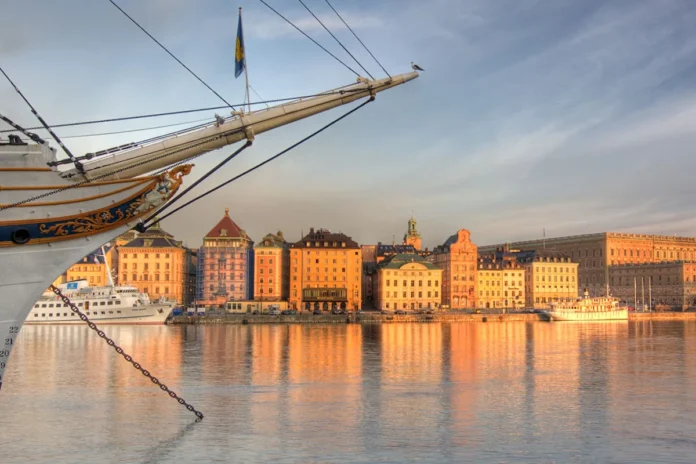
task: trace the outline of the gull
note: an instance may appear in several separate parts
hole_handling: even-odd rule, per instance
[[[411,62],[411,66],[413,70],[420,71],[426,71],[418,65],[413,62]]]

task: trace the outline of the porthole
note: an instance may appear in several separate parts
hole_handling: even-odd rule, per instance
[[[14,243],[19,245],[27,243],[30,239],[30,232],[26,229],[23,228],[12,231],[11,236],[11,241]]]

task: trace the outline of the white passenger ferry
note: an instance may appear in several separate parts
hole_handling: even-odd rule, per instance
[[[137,288],[129,286],[112,286],[90,287],[85,279],[66,283],[59,286],[60,290],[91,320],[99,324],[163,324],[175,306],[175,302],[151,302],[147,294],[140,293]],[[62,302],[52,291],[48,290],[42,296],[34,305],[26,321],[29,324],[74,324],[83,323],[77,314],[72,311],[68,305]]]
[[[628,312],[627,308],[621,308],[618,304],[618,299],[608,296],[602,297],[590,298],[587,290],[585,290],[583,298],[571,303],[555,302],[550,304],[550,309],[542,312],[548,316],[550,321],[595,321],[618,320],[628,320]]]

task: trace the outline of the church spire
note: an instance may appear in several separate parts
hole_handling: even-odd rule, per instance
[[[417,223],[416,219],[412,215],[408,222],[408,227],[407,232],[404,236],[403,245],[413,245],[416,250],[420,251],[422,243],[420,234],[417,229]]]

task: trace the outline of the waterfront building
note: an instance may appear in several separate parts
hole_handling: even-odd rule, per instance
[[[529,308],[546,309],[551,302],[563,302],[574,301],[578,296],[578,263],[574,263],[569,256],[560,251],[543,250],[516,251],[517,260],[525,271],[524,276],[526,300],[525,305]]]
[[[157,224],[149,229],[145,238],[141,235],[118,248],[118,267],[119,285],[127,285],[136,287],[141,292],[148,294],[153,301],[163,297],[175,300],[179,303],[184,303],[190,298],[187,294],[190,279],[188,265],[191,251],[184,247],[181,242],[174,239],[172,235],[163,230]]]
[[[420,251],[422,248],[422,241],[421,236],[417,230],[417,223],[414,217],[412,215],[408,222],[408,228],[403,240],[403,245],[412,245],[416,251]]]
[[[476,307],[476,298],[478,247],[471,242],[469,231],[463,228],[446,240],[444,244],[437,247],[433,250],[433,261],[436,266],[443,270],[442,281],[442,304],[452,308]]]
[[[244,230],[239,227],[229,216],[229,209],[226,208],[223,218],[203,237],[203,244],[198,251],[197,283],[196,300],[201,303],[220,300],[224,302],[230,300],[251,300],[253,296],[253,242]]]
[[[377,309],[386,310],[393,310],[400,309],[407,310],[436,309],[441,306],[442,296],[441,291],[442,269],[426,261],[426,259],[416,254],[396,254],[381,262],[377,267],[376,302]]]
[[[534,250],[545,250],[562,252],[578,264],[578,289],[581,293],[586,287],[592,295],[605,295],[609,273],[609,267],[613,265],[656,263],[674,261],[696,261],[696,238],[671,236],[607,232],[602,233],[581,235],[516,242],[509,244],[514,248],[525,251]],[[503,245],[480,246],[480,251],[484,253],[493,252]]]
[[[479,258],[477,273],[477,287],[478,291],[477,306],[481,308],[507,308],[516,309],[525,307],[525,270],[517,261],[513,253],[505,253],[502,260],[493,255]]]
[[[683,310],[691,306],[696,306],[696,262],[676,261],[665,262],[615,265],[609,267],[609,273],[610,295],[619,298],[622,302],[641,309],[667,306],[671,309]]]
[[[293,309],[318,309],[327,310],[338,308],[355,310],[359,309],[362,302],[361,295],[362,254],[360,246],[344,233],[333,233],[328,230],[311,228],[309,233],[290,247],[290,304]]]
[[[289,245],[285,240],[282,232],[278,230],[276,234],[268,233],[254,248],[254,300],[263,301],[276,301],[287,300],[289,295]]]

